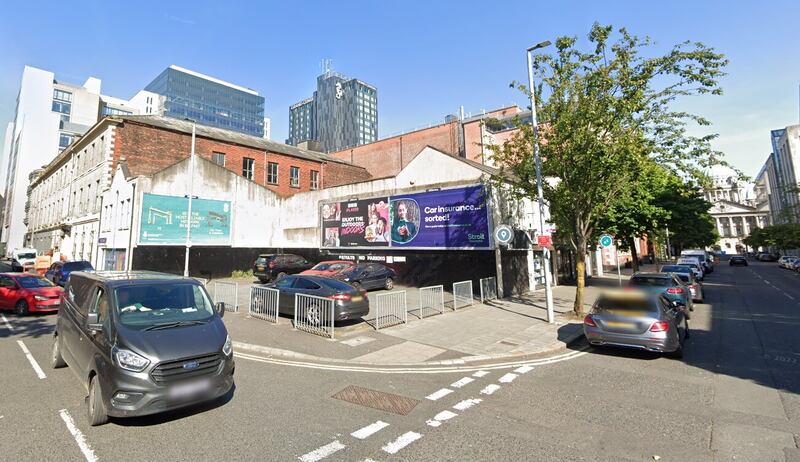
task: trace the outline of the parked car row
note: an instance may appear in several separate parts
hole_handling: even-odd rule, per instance
[[[773,253],[761,252],[756,255],[756,260],[766,262],[774,262],[778,261],[781,257],[782,256],[778,253]]]
[[[778,264],[780,268],[788,269],[796,272],[800,273],[800,257],[794,256],[783,256],[778,260]]]

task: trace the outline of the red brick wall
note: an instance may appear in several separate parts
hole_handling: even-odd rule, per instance
[[[282,195],[287,195],[311,190],[311,170],[319,171],[319,188],[332,186],[324,179],[329,176],[337,184],[360,181],[369,176],[364,169],[342,164],[317,162],[243,146],[222,141],[197,137],[195,151],[198,156],[212,161],[212,152],[225,153],[225,167],[238,175],[242,175],[243,159],[246,157],[254,159],[253,181]],[[191,135],[150,126],[126,122],[117,127],[112,172],[119,159],[124,156],[133,175],[151,175],[189,156],[191,149]],[[267,162],[278,162],[278,185],[267,183]],[[290,170],[291,166],[300,167],[300,183],[298,188],[290,187]]]
[[[458,129],[458,122],[439,125],[349,149],[332,153],[330,155],[337,158],[365,168],[375,178],[394,176],[427,146],[457,157],[459,148]]]

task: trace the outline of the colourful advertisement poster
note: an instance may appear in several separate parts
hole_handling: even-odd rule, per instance
[[[489,228],[489,221],[484,188],[480,185],[468,187],[353,201],[328,203],[321,205],[322,225],[322,248],[362,247],[424,248],[429,249],[449,248],[468,249],[492,249]]]
[[[487,249],[491,247],[486,198],[483,186],[478,185],[469,187],[443,190],[404,195],[392,196],[390,201],[391,221],[391,247],[431,248]]]
[[[188,197],[180,197],[159,195],[144,193],[142,203],[139,237],[139,245],[185,244],[188,206]],[[198,199],[192,199],[191,241],[192,245],[225,245],[230,244],[231,205],[229,201]]]
[[[389,204],[388,197],[381,197],[372,199],[322,204],[323,247],[384,247],[389,245],[390,238],[389,229]]]

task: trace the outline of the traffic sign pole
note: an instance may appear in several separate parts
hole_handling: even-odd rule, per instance
[[[615,257],[617,265],[617,269],[619,286],[621,287],[622,285],[621,274],[617,247],[615,245]]]

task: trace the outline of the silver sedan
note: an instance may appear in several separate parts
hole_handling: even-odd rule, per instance
[[[585,335],[590,344],[598,346],[616,346],[665,353],[677,358],[682,357],[684,342],[689,335],[689,328],[685,308],[669,301],[662,295],[653,295],[638,291],[616,291],[605,293],[599,296],[590,313],[584,319],[583,327]]]

